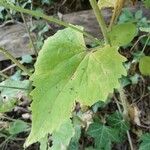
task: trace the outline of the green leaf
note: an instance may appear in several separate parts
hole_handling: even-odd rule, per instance
[[[111,31],[109,32],[108,33],[110,40],[112,45],[124,46],[130,43],[136,35],[137,34],[137,30],[136,25],[135,25],[132,23],[125,23],[121,24],[113,26]]]
[[[150,1],[148,0],[143,0],[145,7],[150,8]]]
[[[10,79],[8,79],[0,83],[0,110],[1,114],[3,112],[7,112],[11,110],[15,107],[15,104],[18,99],[20,99],[20,97],[24,96],[28,96],[28,94],[30,90],[30,82],[29,80],[19,81],[18,79],[18,81]]]
[[[114,142],[118,142],[120,141],[119,137],[118,130],[114,129],[104,125],[105,124],[96,123],[94,123],[90,125],[88,129],[87,134],[94,138],[95,142],[95,147],[101,149],[107,150],[111,150],[111,143]]]
[[[139,29],[141,30],[139,31],[146,32],[150,33],[150,27],[140,27]]]
[[[75,126],[75,133],[74,138],[73,136],[68,147],[68,150],[79,150],[79,141],[81,134],[81,127],[78,125],[79,126]]]
[[[63,124],[58,131],[53,132],[52,136],[53,144],[53,146],[49,149],[54,150],[61,150],[65,149],[63,150],[67,149],[67,145],[68,146],[71,139],[74,135],[75,132],[73,126],[71,122],[71,120],[69,120]]]
[[[145,75],[149,76],[150,74],[150,68],[149,70],[150,62],[150,56],[145,56],[141,58],[139,62],[139,66],[140,72],[144,75]]]
[[[21,120],[17,120],[14,122],[10,123],[10,125],[8,129],[8,131],[11,135],[15,135],[19,133],[27,131],[29,128],[29,127],[26,122],[25,122]]]
[[[128,129],[129,131],[129,123],[123,119],[122,115],[117,111],[118,112],[116,112],[108,117],[107,120],[108,125],[112,126],[112,127],[116,128],[121,131],[125,131],[125,133]]]
[[[140,145],[139,150],[149,150],[150,148],[150,133],[147,133],[143,135],[142,136],[140,139],[142,142]]]
[[[119,19],[118,23],[120,24],[121,23],[130,22],[131,20],[131,22],[135,20],[133,13],[127,8],[123,8],[125,9],[122,9],[122,12],[120,16],[119,15]]]
[[[33,98],[32,109],[32,130],[30,135],[25,145],[29,145],[37,141],[48,133],[52,133],[53,131],[58,129],[70,116],[76,101],[86,105],[91,105],[99,100],[106,101],[108,94],[113,92],[114,88],[119,88],[120,86],[118,80],[122,75],[126,75],[126,71],[122,64],[126,59],[118,53],[118,46],[111,47],[107,46],[100,48],[99,47],[91,51],[87,50],[82,33],[80,33],[70,28],[68,28],[63,30],[59,31],[53,36],[46,40],[42,49],[40,52],[35,65],[35,71],[31,79],[35,88],[31,94]]]
[[[138,10],[135,14],[135,19],[138,20],[142,18],[143,14],[142,10]]]
[[[47,150],[48,144],[48,137],[47,134],[44,138],[40,139],[39,144],[40,142],[40,150]]]
[[[26,55],[22,56],[21,64],[22,63],[29,63],[27,64],[32,63],[33,59],[31,55]]]
[[[19,95],[20,96],[22,95],[27,96],[30,90],[30,82],[29,80],[19,81],[18,79],[18,81],[10,79],[8,79],[0,83],[0,90],[1,94],[0,95],[4,98],[4,102],[5,100],[6,102],[11,100],[14,99],[19,99]]]
[[[16,105],[15,106],[16,100],[17,99],[14,99],[10,101],[6,102],[3,102],[3,99],[0,95],[0,113],[3,113],[11,111]]]

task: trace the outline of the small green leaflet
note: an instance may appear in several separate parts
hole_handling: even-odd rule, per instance
[[[85,105],[91,105],[99,100],[106,101],[108,94],[113,92],[114,88],[119,88],[120,86],[118,80],[122,75],[126,75],[126,71],[122,64],[126,59],[118,53],[118,46],[113,46],[111,47],[107,45],[104,47],[95,49],[92,51],[87,50],[82,33],[80,33],[70,28],[66,28],[66,29],[58,31],[54,36],[50,37],[46,40],[42,49],[40,52],[35,65],[35,71],[31,78],[35,87],[35,88],[31,93],[33,100],[31,108],[32,108],[32,129],[30,134],[27,140],[25,145],[27,146],[39,140],[49,133],[53,133],[54,131],[59,129],[62,124],[71,117],[71,113],[75,104],[75,101],[79,101],[81,103]]]
[[[139,150],[149,150],[150,148],[150,133],[147,133],[143,135],[142,136],[140,139],[142,141],[140,145]]]
[[[111,150],[111,146],[112,142],[118,142],[120,141],[119,137],[119,133],[118,130],[105,125],[100,123],[94,123],[90,125],[88,129],[87,134],[94,138],[95,142],[95,148],[98,149],[96,148],[107,150]]]
[[[145,56],[141,58],[139,62],[139,66],[140,72],[144,75],[145,75],[149,76],[150,74],[150,66],[149,68],[150,64],[150,56]]]
[[[66,150],[68,145],[69,145],[69,143],[72,137],[74,136],[75,132],[73,127],[73,123],[72,125],[71,120],[66,121],[64,124],[62,124],[59,130],[54,132],[53,132],[52,136],[53,144],[52,142],[53,146],[49,149],[52,150]]]
[[[111,31],[109,32],[108,33],[110,40],[112,45],[124,46],[130,43],[136,35],[137,34],[137,30],[136,25],[135,25],[132,23],[125,23],[121,24],[113,26]]]

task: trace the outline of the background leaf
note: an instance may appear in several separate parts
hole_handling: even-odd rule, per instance
[[[120,113],[118,111],[108,117],[107,120],[108,125],[112,126],[112,127],[116,128],[121,131],[125,131],[125,133],[128,129],[129,131],[129,126],[128,122],[125,121]]]
[[[119,133],[120,141],[122,140],[126,140],[125,139],[126,132],[130,129],[130,126],[128,122],[123,119],[122,114],[121,115],[118,111],[108,117],[107,120],[107,124],[112,127],[118,130],[119,131],[118,135]]]
[[[29,127],[26,122],[25,122],[21,120],[17,120],[15,121],[9,124],[11,125],[9,126],[8,130],[11,135],[15,135],[19,133],[27,131],[29,128]]]
[[[123,46],[124,46],[130,43],[136,35],[137,33],[136,25],[135,25],[132,23],[125,23],[117,25],[116,25],[112,27],[112,29],[108,34],[112,45]]]
[[[119,136],[119,134],[118,130],[114,129],[104,125],[105,124],[98,123],[94,123],[90,125],[88,129],[87,134],[94,138],[95,142],[95,147],[101,149],[107,150],[111,150],[111,143],[114,142],[119,142],[120,140],[118,134]]]
[[[147,133],[143,135],[142,136],[140,139],[142,142],[140,145],[139,150],[148,150],[150,147],[150,134],[148,133]]]
[[[150,75],[150,68],[149,70],[150,62],[150,57],[149,56],[145,56],[141,58],[139,62],[139,66],[140,72],[144,75]]]

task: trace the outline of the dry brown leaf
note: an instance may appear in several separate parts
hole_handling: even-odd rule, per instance
[[[141,126],[140,119],[140,111],[136,105],[137,104],[133,104],[128,106],[128,111],[131,122],[139,126]]]

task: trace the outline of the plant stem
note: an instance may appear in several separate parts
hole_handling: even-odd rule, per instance
[[[121,87],[119,90],[120,96],[120,100],[122,104],[123,108],[123,112],[120,112],[123,114],[123,118],[128,121],[129,120],[128,109],[128,105],[127,100],[124,89]],[[129,131],[127,131],[127,135],[130,147],[131,150],[134,150],[133,145]],[[119,108],[120,110],[122,109],[120,108]]]
[[[0,47],[0,52],[2,52],[5,56],[11,60],[13,61],[11,62],[14,62],[19,68],[25,72],[30,76],[31,76],[31,74],[28,70],[27,67],[26,69],[24,65],[23,65],[13,56],[6,50],[4,48]]]
[[[127,119],[126,117],[122,111],[120,106],[116,97],[114,95],[114,99],[117,105],[119,111],[122,115],[124,120]],[[126,131],[127,136],[130,147],[131,150],[134,150],[132,141],[129,131]],[[120,97],[122,98],[119,98],[124,100],[122,100],[120,101],[123,101],[123,102],[123,104],[122,102],[123,108],[127,108],[124,106],[124,103],[123,105],[125,98],[124,92],[123,94],[122,91],[123,92],[121,88],[121,92]],[[122,97],[121,97],[122,94],[124,96]]]
[[[96,38],[90,34],[80,29],[74,25],[70,24],[66,22],[64,22],[53,17],[48,16],[44,14],[41,12],[30,10],[22,8],[23,7],[16,6],[12,4],[0,3],[0,5],[6,8],[7,8],[23,13],[31,15],[35,17],[38,17],[44,19],[48,21],[53,22],[57,24],[65,27],[69,27],[81,33],[83,33],[84,36],[85,34],[85,36],[93,41],[94,41],[99,44],[100,44],[100,41]]]
[[[123,110],[123,114],[125,119],[128,120],[129,120],[128,111],[127,101],[126,96],[124,92],[124,88],[123,90],[122,86],[119,90],[120,98],[121,104],[122,102]]]
[[[0,76],[1,76],[7,79],[10,77],[6,75],[0,71]]]
[[[141,54],[144,53],[145,49],[147,45],[150,40],[150,32],[147,36],[149,37],[147,39],[141,52]]]
[[[24,16],[22,12],[21,15],[21,16],[23,20],[25,27],[25,28],[28,33],[31,44],[34,51],[34,53],[37,57],[38,56],[38,52],[34,44],[31,34],[26,21]]]
[[[110,44],[109,38],[107,32],[107,27],[103,17],[101,11],[98,6],[96,0],[89,0],[92,7],[95,15],[99,24],[101,30],[104,37],[104,39],[106,44]]]

